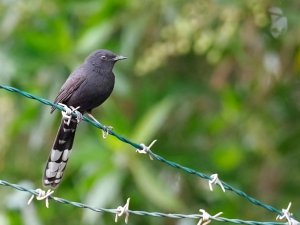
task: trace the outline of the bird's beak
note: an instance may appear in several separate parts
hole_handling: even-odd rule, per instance
[[[120,56],[116,56],[114,59],[114,61],[119,61],[120,60],[127,59],[127,57],[119,55]]]

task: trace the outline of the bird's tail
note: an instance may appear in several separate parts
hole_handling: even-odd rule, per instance
[[[72,147],[75,134],[77,125],[76,119],[71,119],[69,125],[66,120],[62,119],[57,135],[49,156],[44,173],[43,182],[44,186],[49,186],[52,188],[56,188],[61,181],[65,169],[67,164]]]

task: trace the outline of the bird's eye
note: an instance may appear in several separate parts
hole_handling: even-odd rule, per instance
[[[102,55],[100,58],[104,60],[108,59],[107,58],[106,56]]]

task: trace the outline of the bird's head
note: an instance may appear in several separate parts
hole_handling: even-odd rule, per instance
[[[128,57],[121,56],[114,53],[108,50],[105,50],[101,49],[93,52],[87,57],[85,61],[88,63],[90,63],[95,66],[99,67],[103,67],[104,65],[113,67],[114,63],[120,60],[126,59]]]

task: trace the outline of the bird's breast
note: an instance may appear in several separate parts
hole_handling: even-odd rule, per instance
[[[83,106],[86,110],[90,110],[102,104],[111,94],[113,90],[115,81],[115,77],[114,77],[113,73],[102,76],[98,76],[91,79],[88,79],[86,84],[88,91],[85,92],[87,93],[83,93],[85,101],[84,99],[83,103],[84,102]]]

